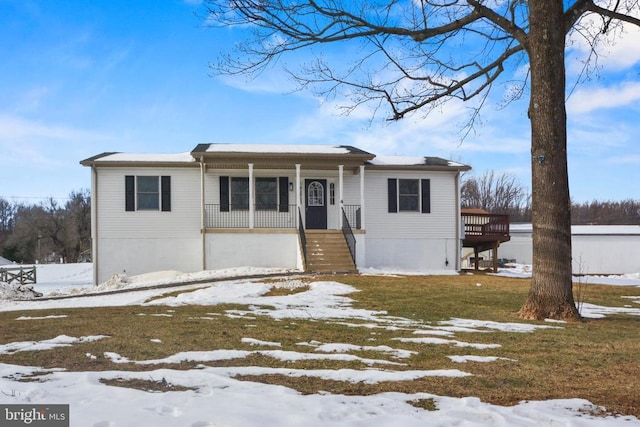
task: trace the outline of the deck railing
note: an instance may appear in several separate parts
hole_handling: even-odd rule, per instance
[[[250,228],[250,212],[247,206],[224,205],[224,210],[221,210],[221,204],[205,204],[205,226],[208,228]],[[288,205],[287,211],[282,211],[281,206],[271,206],[255,205],[253,216],[253,228],[296,228],[296,205]]]
[[[509,215],[505,214],[462,214],[462,220],[464,224],[464,238],[486,238],[509,237]]]

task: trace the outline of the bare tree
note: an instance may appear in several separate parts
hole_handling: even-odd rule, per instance
[[[519,216],[522,209],[527,200],[527,194],[522,186],[512,174],[504,173],[496,176],[494,171],[486,171],[482,176],[478,177],[472,176],[464,180],[461,186],[461,206],[467,208],[481,208],[491,213],[499,213]]]
[[[55,254],[55,258],[61,257],[65,262],[77,262],[88,258],[91,245],[91,230],[90,193],[87,189],[71,192],[68,200],[62,207],[57,200],[51,198],[36,206],[16,205],[12,206],[11,229],[7,232],[4,244],[4,248],[0,245],[3,255],[12,260],[23,263],[31,263],[37,260],[41,262],[46,258]],[[0,237],[2,237],[2,228],[0,228]],[[0,208],[3,206],[0,198]]]
[[[388,109],[390,119],[398,120],[413,112],[427,113],[431,108],[452,99],[467,101],[476,100],[476,109],[482,105],[493,85],[511,69],[528,63],[527,77],[512,93],[520,97],[530,84],[529,118],[531,123],[533,246],[533,276],[529,297],[519,312],[521,317],[535,319],[551,318],[573,320],[579,319],[572,292],[569,186],[567,168],[567,142],[565,96],[565,41],[570,32],[582,37],[593,46],[605,35],[617,35],[623,22],[640,25],[640,20],[632,16],[639,8],[638,0],[566,0],[509,0],[502,2],[483,0],[417,0],[411,1],[389,0],[206,0],[209,21],[212,25],[229,26],[245,30],[248,36],[247,42],[235,45],[235,53],[222,56],[216,71],[231,74],[258,73],[288,53],[295,59],[295,51],[336,43],[348,47],[359,41],[358,49],[350,49],[347,61],[343,55],[338,63],[330,64],[330,53],[303,67],[296,75],[302,85],[313,84],[329,95],[344,87],[351,97],[350,109],[365,103],[373,103],[375,110]]]
[[[0,255],[3,253],[4,247],[7,240],[9,236],[13,230],[15,222],[15,214],[17,209],[16,205],[0,197]]]

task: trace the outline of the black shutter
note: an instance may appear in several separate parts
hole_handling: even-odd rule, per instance
[[[229,201],[229,176],[220,176],[219,183],[220,181],[220,212],[229,212],[230,208]]]
[[[421,190],[422,200],[421,213],[430,213],[430,179],[421,179]]]
[[[397,179],[389,178],[388,181],[388,213],[394,213],[398,212],[397,201]]]
[[[125,211],[135,211],[135,176],[126,175],[125,178]]]
[[[171,176],[161,176],[161,211],[167,212],[171,210]]]
[[[288,181],[289,181],[288,177],[279,177],[279,212],[288,212],[289,208],[289,185]]]

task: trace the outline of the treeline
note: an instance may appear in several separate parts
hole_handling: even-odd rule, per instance
[[[91,203],[89,190],[73,191],[66,202],[62,204],[52,198],[36,205],[32,205],[10,201],[0,198],[0,254],[4,257],[17,263],[54,262],[77,262],[90,260],[91,240]]]
[[[526,223],[531,222],[531,196],[515,177],[506,173],[497,176],[492,170],[479,177],[472,176],[463,180],[461,187],[461,204],[463,208],[481,208],[491,213],[498,213],[509,214],[511,223],[521,222]],[[640,200],[629,199],[621,201],[607,201],[573,202],[571,208],[572,225],[640,225]]]

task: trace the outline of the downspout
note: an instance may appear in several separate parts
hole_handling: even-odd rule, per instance
[[[202,271],[206,270],[206,216],[205,193],[205,180],[206,164],[205,164],[202,156],[200,157],[201,187],[201,251],[202,257],[201,261],[202,265]]]
[[[91,211],[92,221],[91,219],[92,228],[91,232],[92,236],[92,250],[93,272],[93,278],[94,286],[98,285],[99,270],[98,253],[98,202],[97,204],[98,194],[97,188],[98,180],[97,169],[95,165],[92,165],[91,170],[92,174],[91,176],[92,184]]]

